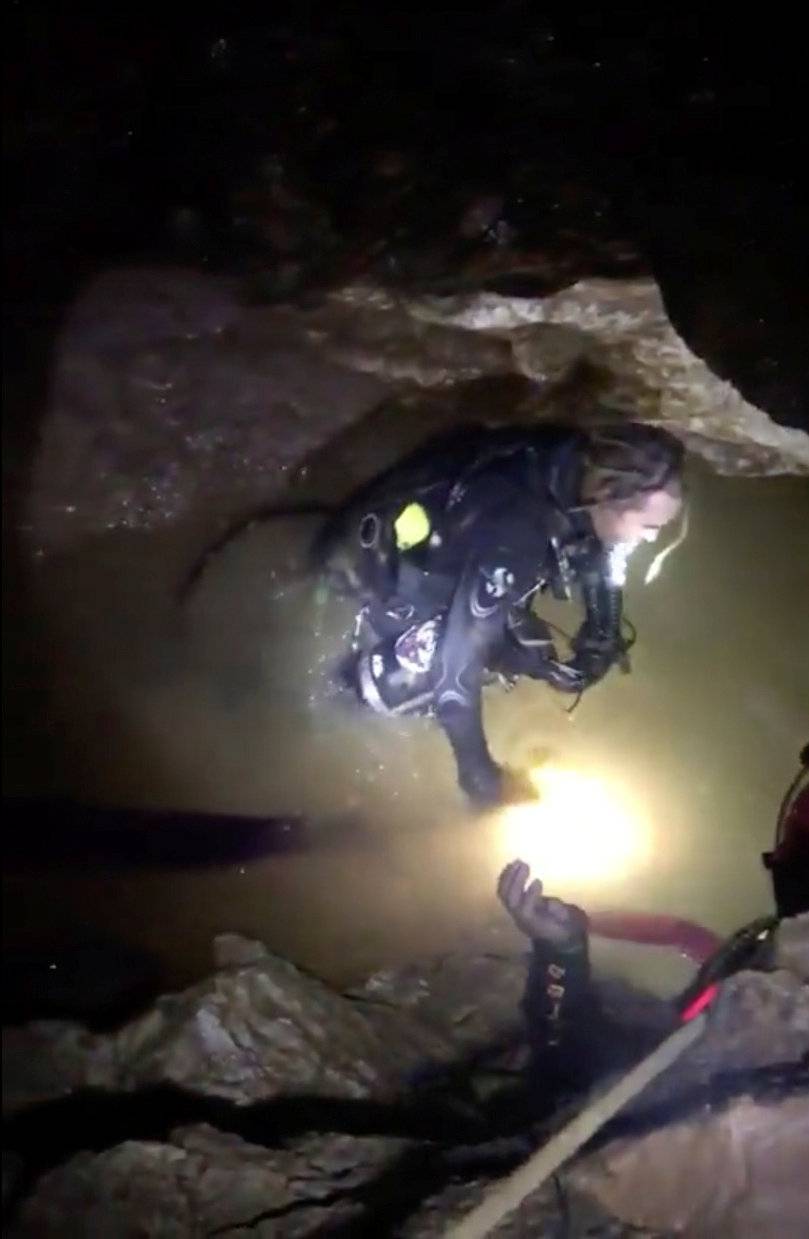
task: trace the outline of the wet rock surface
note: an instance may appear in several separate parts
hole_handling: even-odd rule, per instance
[[[437,432],[475,407],[466,385],[488,382],[488,422],[564,417],[585,420],[605,411],[664,424],[723,473],[809,472],[809,439],[804,432],[779,426],[698,360],[673,330],[653,281],[587,280],[544,298],[515,298],[480,292],[447,297],[401,295],[369,285],[345,286],[316,307],[251,307],[240,303],[230,282],[189,272],[147,269],[109,273],[87,288],[68,317],[57,350],[49,411],[43,424],[28,506],[28,534],[38,551],[67,548],[80,538],[117,530],[148,530],[187,517],[204,505],[222,514],[301,495],[290,483],[312,455],[391,400],[402,400],[401,421],[421,418],[425,432]]]
[[[338,1136],[310,1137],[284,1150],[267,1150],[201,1125],[174,1133],[170,1143],[129,1141],[97,1156],[82,1153],[67,1166],[44,1177],[41,1192],[23,1208],[16,1231],[20,1236],[97,1235],[101,1239],[116,1239],[134,1234],[178,1237],[225,1234],[291,1237],[316,1234],[348,1224],[363,1212],[358,1196],[400,1152],[401,1141]]]
[[[806,306],[794,265],[797,256],[804,253],[798,239],[800,210],[788,174],[769,181],[759,168],[742,175],[737,169],[719,183],[702,171],[691,185],[689,194],[676,205],[654,193],[648,212],[658,220],[658,234],[647,245],[651,268],[661,288],[666,310],[678,333],[718,376],[733,383],[745,400],[770,413],[781,425],[806,428],[809,386],[801,356],[807,323]]]
[[[8,1164],[10,1191],[23,1194],[11,1234],[101,1236],[249,1233],[284,1236],[323,1233],[437,1235],[474,1205],[494,1176],[527,1155],[531,1142],[500,1156],[464,1102],[419,1112],[429,1094],[413,1089],[416,1076],[485,1050],[506,1030],[512,1036],[525,966],[517,954],[460,955],[376,975],[343,997],[247,940],[228,934],[217,941],[218,971],[208,982],[159,1001],[152,1012],[109,1036],[92,1036],[75,1024],[40,1024],[6,1031],[4,1049],[9,1150],[23,1159]],[[800,1169],[809,1101],[804,1077],[809,1044],[809,998],[804,977],[782,966],[770,973],[741,973],[724,984],[702,1038],[595,1139],[593,1146],[535,1194],[493,1234],[550,1234],[563,1218],[572,1235],[798,1235],[807,1200]],[[805,942],[806,917],[781,928],[790,960]]]
[[[572,1234],[602,1234],[600,1212],[612,1220],[602,1233],[665,1235],[753,1237],[787,1235],[797,1238],[803,1233],[809,1194],[800,1168],[804,1159],[804,1132],[809,1121],[809,990],[806,983],[805,958],[809,920],[806,916],[784,922],[778,932],[774,973],[742,972],[723,983],[703,1035],[677,1062],[635,1098],[558,1177],[558,1183],[528,1196],[521,1208],[490,1233],[500,1236],[540,1233],[553,1202],[565,1198]],[[458,1219],[482,1198],[482,1186],[442,1192],[403,1232],[419,1239],[444,1233],[447,1212]],[[595,1209],[595,1230],[588,1230]]]
[[[380,399],[383,389],[372,377],[348,372],[315,354],[303,331],[291,331],[271,314],[262,339],[235,333],[241,314],[220,282],[175,272],[143,271],[104,276],[81,298],[68,322],[55,365],[51,411],[42,428],[40,451],[34,466],[31,507],[33,527],[47,543],[63,545],[88,532],[149,528],[186,514],[194,500],[214,501],[246,484],[250,495],[272,494],[304,455]]]
[[[543,392],[584,361],[593,394],[625,413],[663,420],[724,472],[763,473],[806,469],[806,407],[803,220],[797,202],[789,75],[781,60],[764,95],[744,56],[751,54],[761,75],[775,69],[756,32],[734,31],[744,54],[730,55],[725,28],[655,19],[617,32],[607,23],[538,16],[517,3],[457,21],[449,15],[380,21],[373,12],[338,23],[314,6],[312,21],[293,14],[246,28],[234,19],[191,30],[179,20],[158,45],[134,14],[115,32],[63,25],[64,57],[52,64],[52,29],[35,14],[14,14],[21,55],[13,60],[9,156],[16,187],[9,216],[10,330],[21,333],[29,361],[50,344],[43,324],[66,315],[35,474],[35,501],[20,523],[33,526],[35,548],[63,544],[90,531],[152,528],[205,504],[229,515],[277,495],[307,455],[392,394],[517,373]],[[30,449],[41,412],[25,372],[12,376],[14,415],[7,423]],[[33,91],[26,55],[55,93]],[[143,268],[87,276],[119,265],[126,254]],[[582,412],[569,384],[560,412]],[[454,318],[447,297],[466,301],[467,319]],[[739,154],[755,148],[755,168]],[[28,370],[45,374],[45,356]]]
[[[804,472],[809,466],[809,439],[804,433],[776,426],[766,414],[747,403],[732,386],[718,379],[676,333],[666,315],[659,288],[649,279],[632,280],[584,280],[539,302],[484,294],[472,298],[416,304],[412,310],[417,317],[461,324],[479,332],[503,332],[511,341],[514,369],[536,383],[549,382],[567,363],[566,378],[577,364],[588,363],[592,402],[637,419],[660,422],[683,437],[687,445],[723,472],[737,473]]]
[[[763,1103],[742,1097],[717,1114],[703,1114],[638,1139],[618,1141],[571,1172],[577,1188],[596,1197],[605,1208],[632,1226],[655,1226],[668,1233],[702,1236],[753,1237],[800,1236],[804,1228],[809,1194],[802,1175],[804,1135],[809,1117],[808,1096]]]
[[[14,10],[10,33],[8,156],[14,190],[9,206],[11,304],[18,313],[60,301],[75,282],[131,253],[246,276],[256,294],[277,301],[363,279],[402,288],[452,286],[547,295],[587,278],[655,276],[674,325],[696,355],[782,424],[806,426],[804,274],[805,234],[797,187],[802,154],[803,65],[787,28],[768,43],[755,20],[728,27],[721,17],[648,14],[631,21],[562,12],[539,15],[529,5],[506,2],[474,14],[379,15],[365,5],[341,21],[320,4],[250,22],[236,14],[192,26],[173,16],[157,41],[147,17],[134,10],[109,30],[83,20],[51,22],[35,10]]]
[[[90,1035],[74,1025],[45,1021],[8,1032],[6,1105],[15,1108],[84,1085],[130,1090],[166,1081],[244,1104],[284,1095],[318,1095],[349,1098],[392,1096],[413,1053],[403,1054],[403,1046],[387,1044],[364,1017],[360,1009],[318,981],[261,948],[229,934],[216,949],[221,970],[193,989],[161,998],[151,1010],[112,1034]],[[451,1046],[434,1035],[432,1047],[447,1057]],[[52,1090],[47,1083],[51,1070],[63,1081]]]

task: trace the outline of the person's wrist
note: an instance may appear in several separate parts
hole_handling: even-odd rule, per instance
[[[588,921],[585,913],[577,907],[570,906],[568,910],[570,921],[567,932],[553,943],[561,953],[573,955],[586,951],[588,938]]]

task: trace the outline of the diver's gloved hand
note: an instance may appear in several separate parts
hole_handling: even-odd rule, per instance
[[[536,678],[542,678],[557,691],[577,694],[581,692],[588,686],[588,682],[581,669],[576,665],[574,661],[566,663],[553,659],[547,659],[543,665],[541,677],[537,674]]]
[[[557,946],[567,946],[582,939],[587,933],[587,917],[578,907],[544,895],[542,882],[538,879],[528,883],[530,873],[529,866],[521,860],[514,860],[505,866],[498,881],[497,891],[499,899],[519,930],[534,941],[542,941]]]
[[[475,767],[459,772],[459,781],[462,789],[476,808],[488,809],[509,804],[521,804],[538,798],[536,788],[525,773],[507,766],[502,768],[492,761],[488,763],[477,763]]]
[[[486,762],[480,761],[460,767],[458,771],[458,781],[462,790],[475,807],[481,809],[492,808],[502,803],[505,775],[503,769],[490,759]]]
[[[525,771],[515,769],[509,766],[505,766],[502,771],[500,804],[523,804],[540,799],[537,788]]]
[[[593,636],[585,636],[574,643],[574,657],[566,666],[580,677],[582,688],[590,687],[602,679],[616,663],[626,659],[626,648],[623,642],[610,638],[601,638]]]

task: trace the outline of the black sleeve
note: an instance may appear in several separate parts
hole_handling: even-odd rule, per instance
[[[549,541],[535,497],[522,484],[520,471],[515,472],[511,461],[478,475],[451,506],[447,541],[460,553],[460,569],[441,640],[434,691],[435,713],[453,748],[461,786],[474,798],[491,801],[498,799],[500,772],[489,753],[482,727],[481,690],[484,670],[490,665],[494,650],[504,642],[509,613],[536,583],[540,558]]]
[[[576,936],[567,950],[543,942],[534,942],[523,1006],[531,1051],[531,1077],[544,1102],[551,1104],[562,1093],[576,1092],[588,1086],[598,1071],[605,1046],[605,1021],[591,982],[588,943],[586,933]]]
[[[606,552],[595,555],[583,572],[580,579],[585,618],[573,641],[574,665],[581,670],[584,679],[591,684],[602,678],[611,667],[626,654],[626,647],[622,638],[623,590],[610,582]]]
[[[486,541],[469,554],[453,596],[439,650],[434,698],[437,717],[453,747],[461,786],[471,795],[494,799],[499,772],[489,752],[483,731],[481,693],[483,673],[496,646],[503,641],[509,613],[515,602],[534,583],[529,566],[524,559],[503,541],[488,537]]]

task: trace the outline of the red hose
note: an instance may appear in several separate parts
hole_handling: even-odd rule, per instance
[[[589,925],[591,933],[604,938],[641,944],[673,947],[693,962],[699,965],[715,953],[723,941],[720,937],[705,927],[681,918],[629,912],[607,911],[589,915]]]

